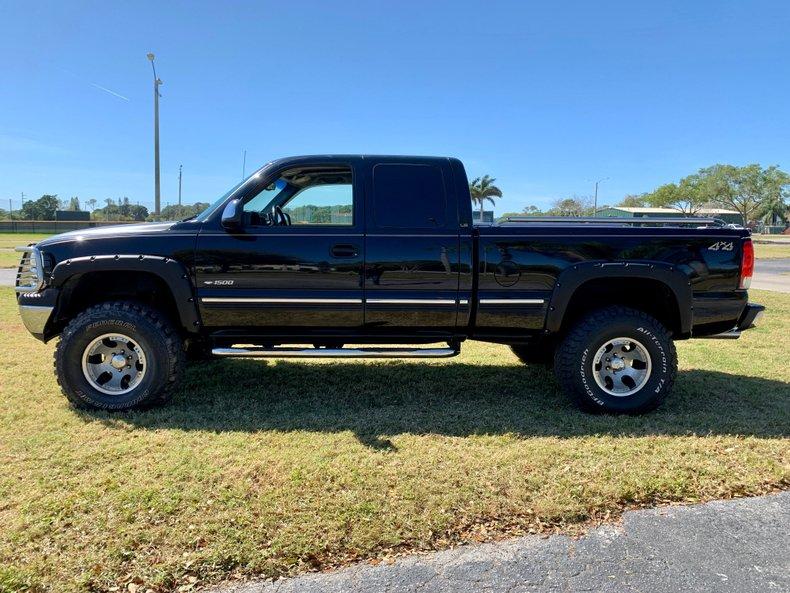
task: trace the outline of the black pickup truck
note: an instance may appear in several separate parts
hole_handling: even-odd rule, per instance
[[[508,344],[524,363],[553,363],[559,383],[585,410],[639,414],[657,406],[671,389],[678,365],[673,341],[697,337],[734,338],[753,325],[763,307],[748,303],[747,292],[754,264],[750,232],[707,219],[626,220],[618,219],[527,219],[474,227],[467,177],[461,162],[455,158],[324,155],[279,159],[264,166],[195,218],[172,223],[112,226],[65,233],[24,248],[16,286],[22,319],[30,332],[41,341],[60,336],[55,353],[55,373],[65,395],[76,406],[107,409],[144,407],[168,401],[187,357],[327,357],[429,358],[455,356],[466,338]]]

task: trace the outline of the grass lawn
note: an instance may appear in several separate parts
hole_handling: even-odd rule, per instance
[[[13,250],[17,246],[21,246],[38,241],[49,236],[48,234],[22,233],[0,233],[0,268],[17,268],[21,255]]]
[[[770,244],[754,242],[755,256],[758,259],[790,258],[790,241],[786,241],[781,243],[770,243]]]
[[[549,371],[521,366],[506,347],[469,342],[458,359],[430,363],[224,360],[191,366],[173,404],[155,411],[116,414],[76,412],[67,406],[52,377],[51,345],[39,344],[21,328],[11,289],[0,291],[0,591],[75,591],[132,590],[173,590],[240,576],[291,574],[411,550],[426,550],[520,533],[578,529],[580,525],[616,516],[623,508],[761,494],[790,485],[790,374],[786,354],[790,346],[790,295],[753,291],[753,299],[770,307],[762,325],[736,341],[693,341],[679,344],[680,371],[675,391],[661,409],[643,417],[595,417],[580,413],[560,394]]]

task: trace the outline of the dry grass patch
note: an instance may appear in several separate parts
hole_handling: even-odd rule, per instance
[[[283,575],[404,550],[431,549],[513,533],[569,528],[627,507],[751,495],[786,487],[790,481],[790,379],[786,355],[789,348],[790,295],[754,291],[753,299],[770,307],[763,325],[737,341],[699,341],[679,344],[681,369],[675,391],[661,409],[644,417],[594,417],[577,412],[559,392],[549,371],[521,366],[505,347],[470,342],[459,359],[429,363],[225,360],[191,366],[172,406],[148,412],[116,414],[75,412],[58,393],[51,371],[52,345],[39,344],[26,333],[18,320],[12,290],[0,293],[0,591],[96,591],[135,584],[158,591],[226,579],[235,575]]]

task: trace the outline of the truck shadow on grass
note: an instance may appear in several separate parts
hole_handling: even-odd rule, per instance
[[[564,438],[603,434],[621,436],[715,434],[781,437],[790,435],[790,383],[703,370],[680,371],[674,390],[658,410],[640,417],[588,415],[578,411],[558,387],[552,373],[547,368],[504,365],[473,365],[461,363],[438,365],[403,362],[380,364],[341,363],[320,365],[281,361],[225,360],[188,365],[182,386],[168,406],[147,411],[116,414],[86,413],[84,417],[113,424],[120,421],[145,429],[164,429],[226,431],[282,431],[353,432],[362,444],[376,448],[395,448],[385,436],[407,433],[455,436],[509,434],[522,438],[550,436]]]

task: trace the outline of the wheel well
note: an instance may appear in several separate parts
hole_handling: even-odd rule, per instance
[[[58,332],[77,314],[89,307],[103,302],[121,300],[129,300],[144,304],[163,313],[178,327],[182,325],[173,294],[164,279],[152,272],[114,270],[83,273],[69,279],[64,286],[60,295],[57,313]]]
[[[578,287],[571,297],[562,319],[562,329],[565,330],[582,316],[596,309],[613,305],[621,305],[640,310],[658,319],[675,336],[682,333],[679,307],[676,296],[670,287],[661,281],[647,278],[614,277],[589,280]]]

